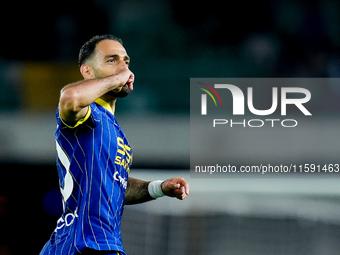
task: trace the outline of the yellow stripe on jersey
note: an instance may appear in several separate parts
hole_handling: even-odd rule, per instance
[[[88,110],[86,114],[82,119],[78,120],[78,122],[73,126],[70,125],[65,122],[60,115],[60,111],[59,113],[59,116],[63,124],[69,128],[74,128],[82,124],[90,117],[91,113],[91,108],[92,107],[88,106]]]
[[[99,98],[95,100],[95,104],[96,103],[100,105],[106,109],[107,110],[114,115],[113,112],[113,110],[111,106],[107,102],[100,98]]]

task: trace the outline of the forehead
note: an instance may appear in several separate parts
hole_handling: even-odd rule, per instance
[[[96,55],[98,55],[98,57],[102,58],[108,55],[117,55],[126,56],[127,54],[125,49],[119,42],[112,40],[102,40],[104,41],[100,41],[96,46]]]

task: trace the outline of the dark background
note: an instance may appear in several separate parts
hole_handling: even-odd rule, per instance
[[[52,120],[52,125],[60,89],[68,83],[81,79],[77,66],[78,51],[82,44],[94,35],[111,33],[122,38],[131,60],[131,69],[136,75],[135,90],[131,101],[122,101],[119,113],[124,118],[136,113],[140,116],[155,116],[161,119],[184,118],[184,133],[188,135],[189,115],[189,77],[340,77],[340,2],[333,0],[297,1],[256,1],[252,0],[224,1],[211,0],[207,2],[170,0],[154,1],[108,1],[102,0],[64,1],[55,2],[41,1],[6,1],[2,3],[0,53],[0,141],[1,145],[0,154],[0,254],[37,254],[54,229],[61,210],[61,203],[47,201],[58,201],[58,178],[53,155],[39,161],[39,152],[29,151],[37,158],[21,157],[21,148],[31,127],[25,126],[26,120],[34,118]],[[173,160],[166,162],[152,158],[136,159],[135,168],[186,169],[189,165],[189,154],[179,161]],[[327,109],[328,113],[337,113],[339,88],[335,85],[326,87],[313,93],[329,98],[334,104]],[[16,129],[9,124],[14,122],[23,126],[13,138],[13,133]],[[31,141],[39,143],[42,137],[30,137]],[[50,129],[51,148],[53,148],[53,130]],[[164,137],[169,133],[164,129]],[[178,147],[188,147],[187,143]]]

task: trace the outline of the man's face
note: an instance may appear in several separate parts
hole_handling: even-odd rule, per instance
[[[125,48],[118,42],[113,40],[103,40],[97,44],[95,49],[94,56],[90,59],[88,65],[92,66],[95,78],[103,78],[117,73],[119,67],[121,68],[122,65],[126,65],[128,69],[130,59],[126,52]],[[127,96],[130,92],[129,86],[124,85],[121,90],[116,92],[112,91],[108,93],[114,97],[123,97]]]

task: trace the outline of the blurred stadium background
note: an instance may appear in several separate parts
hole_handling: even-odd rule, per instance
[[[2,32],[0,55],[0,255],[37,254],[51,234],[61,213],[61,200],[55,163],[55,145],[54,141],[55,115],[60,89],[67,84],[81,79],[77,65],[77,55],[82,44],[93,35],[111,33],[122,38],[131,59],[131,69],[136,75],[135,90],[129,97],[118,102],[116,115],[134,150],[134,168],[130,175],[146,180],[159,179],[182,175],[190,181],[191,195],[183,202],[164,198],[147,204],[126,207],[122,227],[125,246],[129,255],[178,254],[228,254],[233,255],[262,254],[321,254],[326,255],[339,254],[340,220],[339,179],[194,179],[189,177],[189,77],[340,77],[340,3],[334,0],[294,1],[272,0],[262,1],[244,0],[224,2],[213,0],[206,2],[170,0],[121,1],[95,0],[47,2],[49,1],[6,1],[1,5],[5,15],[1,15]],[[318,105],[313,105],[313,112],[332,119],[332,126],[327,128],[327,136],[338,136],[340,86],[331,84],[311,93],[328,100],[329,104],[326,111],[318,113]],[[312,127],[308,132],[315,136]]]

